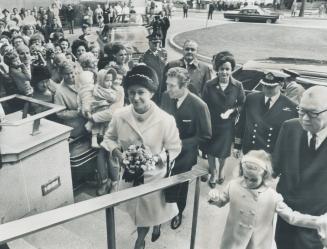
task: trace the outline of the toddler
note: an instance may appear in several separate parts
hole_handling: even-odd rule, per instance
[[[272,188],[267,185],[268,180],[271,179],[272,168],[270,156],[263,150],[254,151],[249,152],[242,158],[240,168],[240,177],[230,181],[223,191],[219,192],[216,188],[209,192],[209,203],[221,207],[230,202],[230,208],[220,248],[227,249],[231,248],[238,249],[243,249],[272,248],[273,242],[273,221],[275,212],[279,215],[288,223],[294,225],[314,229],[318,229],[320,235],[323,233],[323,227],[326,222],[326,215],[322,216],[314,216],[302,214],[289,208],[283,201],[283,197]]]
[[[86,129],[92,133],[92,147],[99,148],[99,145],[97,141],[98,136],[102,137],[112,117],[113,112],[118,108],[123,106],[124,95],[124,91],[121,85],[122,77],[117,73],[115,69],[111,68],[107,70],[105,69],[99,71],[97,78],[97,83],[94,88],[93,93],[93,99],[91,104],[91,108],[90,121],[86,125]]]
[[[86,125],[86,129],[92,132],[92,146],[99,148],[98,141],[97,142],[98,137],[102,138],[112,117],[113,112],[124,106],[124,90],[120,85],[122,81],[122,76],[118,74],[114,68],[100,70],[97,77],[97,83],[92,94],[94,99],[91,106],[91,119]],[[110,191],[113,192],[118,190],[118,181],[119,167],[112,158],[108,154],[104,148],[100,148],[97,159],[97,168],[99,175],[100,184],[96,192],[98,196],[106,194]]]
[[[93,99],[93,91],[95,84],[97,76],[97,60],[94,55],[90,52],[86,52],[79,57],[79,64],[82,70],[79,74],[77,83],[78,95],[79,110],[85,118],[90,119],[91,117],[91,106]]]
[[[10,51],[4,55],[4,62],[8,65],[9,69],[9,74],[16,86],[17,90],[18,91],[14,93],[22,94],[27,96],[31,96],[33,93],[33,89],[30,83],[31,79],[31,74],[24,64],[22,63],[21,62],[17,53],[13,51]]]

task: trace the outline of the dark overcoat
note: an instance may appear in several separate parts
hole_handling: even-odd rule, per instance
[[[161,52],[159,53],[154,54],[149,48],[141,57],[139,61],[140,62],[144,63],[148,66],[152,68],[156,73],[158,78],[159,84],[159,86],[162,85],[163,76],[166,62],[166,58],[163,57],[163,53],[167,53],[166,52],[164,49],[162,54]],[[159,105],[160,105],[160,101],[159,100],[160,96],[159,92],[156,92],[154,97],[153,98],[154,102]]]
[[[327,158],[327,139],[325,139],[316,152],[315,157],[306,165],[301,166],[303,158],[301,148],[303,141],[307,144],[308,142],[307,132],[302,128],[298,119],[293,119],[285,122],[281,128],[276,144],[273,155],[273,165],[274,173],[280,177],[277,187],[277,191],[284,197],[284,201],[293,209],[306,214],[315,215],[321,215],[327,212],[327,200],[326,196],[327,190],[327,170],[326,166]],[[280,248],[305,249],[322,249],[323,247],[315,230],[300,228],[296,228],[283,222],[278,221],[276,232],[276,237],[286,235],[287,245]]]
[[[237,125],[235,139],[234,147],[242,150],[244,154],[251,150],[257,150],[262,149],[269,153],[273,151],[274,147],[280,128],[284,121],[298,117],[298,114],[296,108],[296,104],[281,94],[272,107],[267,112],[265,109],[265,96],[263,92],[258,92],[247,95],[245,103],[240,115],[240,119]]]
[[[235,124],[235,119],[241,109],[245,100],[245,94],[243,88],[242,83],[232,78],[231,78],[229,83],[226,89],[222,90],[218,82],[218,78],[214,78],[206,83],[203,91],[202,98],[207,104],[210,112],[212,129],[212,138],[207,145],[202,148],[205,151],[210,155],[220,158],[225,158],[230,155],[231,147],[234,138]],[[237,110],[227,119],[222,119],[221,114],[232,108],[234,108]]]
[[[198,150],[199,145],[204,143],[208,141],[211,137],[212,130],[211,129],[210,114],[207,106],[205,102],[195,95],[191,93],[188,94],[179,108],[176,110],[174,102],[169,96],[167,92],[165,92],[162,97],[162,109],[174,116],[180,136],[180,138],[182,141],[182,151],[176,159],[174,169],[174,174],[177,174],[189,171],[197,162],[197,158]]]

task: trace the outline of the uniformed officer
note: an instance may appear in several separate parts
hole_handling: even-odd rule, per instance
[[[161,48],[162,37],[157,33],[153,33],[148,36],[147,37],[149,41],[149,49],[143,54],[139,60],[140,63],[143,63],[150,67],[156,72],[159,82],[159,90],[162,84],[163,76],[163,75],[166,63],[167,63],[167,52],[165,49]],[[159,92],[157,92],[153,98],[154,101],[158,104],[159,104]]]
[[[236,127],[234,146],[234,156],[239,158],[241,149],[244,154],[251,150],[257,150],[262,149],[269,153],[273,151],[276,140],[282,123],[287,120],[298,117],[297,111],[295,103],[283,95],[281,95],[281,89],[285,79],[288,75],[280,71],[275,71],[271,70],[266,73],[264,78],[260,82],[262,85],[262,92],[258,92],[252,93],[247,96],[243,109],[242,109],[239,121]]]
[[[283,90],[284,95],[293,101],[298,105],[305,90],[301,85],[296,82],[296,78],[300,76],[298,73],[292,70],[287,69],[283,69],[283,73],[284,72],[290,76],[286,78],[284,84],[284,92]]]

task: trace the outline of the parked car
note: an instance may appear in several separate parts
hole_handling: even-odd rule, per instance
[[[266,71],[270,69],[277,70],[288,69],[297,72],[300,76],[296,78],[296,82],[302,85],[306,89],[312,86],[317,85],[322,85],[327,87],[327,61],[305,59],[289,58],[281,58],[271,57],[271,58],[259,60],[251,60],[240,66],[233,72],[233,77],[238,80],[242,82],[245,92],[247,93],[255,91],[261,91],[261,87],[260,81],[264,76]]]
[[[114,22],[109,24],[109,36],[107,40],[109,42],[119,42],[123,43],[126,47],[130,48],[132,51],[133,58],[137,58],[141,56],[148,48],[148,39],[146,38],[150,33],[150,32],[147,26],[149,25],[149,20],[148,15],[136,13],[125,15],[119,15],[115,18]],[[105,45],[101,39],[98,39],[101,48]]]
[[[260,8],[262,7],[256,6],[248,6],[250,7],[245,7],[239,10],[233,11],[228,11],[224,13],[224,18],[233,20],[236,22],[240,21],[253,22],[258,22],[275,23],[280,18],[279,14],[268,12],[270,11]]]

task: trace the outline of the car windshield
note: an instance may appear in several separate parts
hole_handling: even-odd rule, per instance
[[[144,22],[142,17],[143,16],[135,13],[131,13],[133,14],[120,15],[116,17],[115,23],[124,23],[135,24],[142,25]]]

